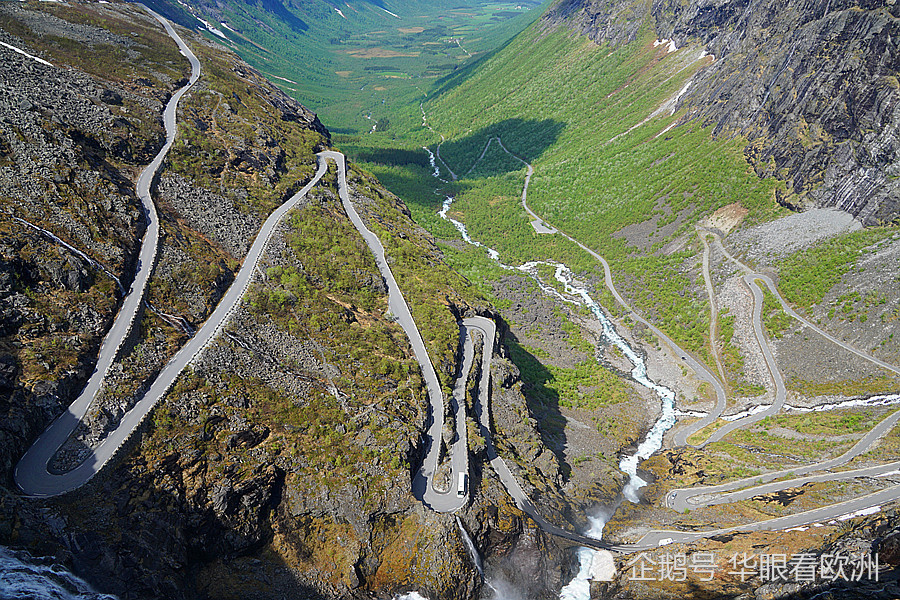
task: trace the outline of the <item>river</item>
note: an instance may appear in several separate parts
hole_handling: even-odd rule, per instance
[[[438,214],[453,225],[468,244],[481,248],[503,269],[523,273],[532,278],[543,292],[562,302],[586,306],[601,326],[605,342],[616,346],[633,365],[631,376],[634,381],[652,391],[660,398],[661,414],[634,453],[620,458],[619,469],[629,476],[622,493],[625,500],[635,503],[639,501],[639,489],[647,484],[637,473],[638,465],[661,448],[664,434],[677,422],[674,391],[653,381],[648,375],[645,360],[616,330],[614,325],[586,288],[577,284],[573,273],[566,265],[553,261],[532,261],[516,267],[502,262],[498,251],[471,237],[464,224],[447,215],[454,199],[447,195]],[[583,547],[577,550],[578,571],[574,578],[561,590],[560,600],[589,600],[589,581],[594,564],[599,558],[599,553],[591,548]],[[598,514],[588,516],[590,525],[584,535],[602,540],[603,529],[609,515]],[[487,580],[488,600],[508,600],[516,595],[513,590],[503,593],[498,590],[508,588]],[[555,281],[562,286],[562,292],[551,282],[544,281],[538,269],[541,265],[553,267]],[[436,175],[439,171],[435,163],[434,155],[428,152]]]

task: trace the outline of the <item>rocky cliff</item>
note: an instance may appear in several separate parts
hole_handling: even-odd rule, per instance
[[[0,362],[0,544],[62,561],[102,591],[127,598],[371,598],[415,590],[431,598],[472,598],[483,584],[465,547],[456,518],[429,512],[410,495],[411,474],[418,468],[427,407],[422,380],[403,331],[388,318],[385,289],[370,253],[347,219],[338,200],[332,172],[275,234],[250,292],[221,339],[183,374],[118,459],[85,486],[61,499],[39,500],[18,496],[10,474],[22,452],[75,397],[91,371],[101,339],[117,310],[119,284],[128,287],[144,225],[133,181],[165,139],[160,117],[164,103],[188,74],[188,64],[155,21],[134,4],[25,3],[0,5],[0,41],[19,50],[0,48]],[[186,31],[181,33],[202,62],[202,77],[180,104],[178,137],[153,188],[163,230],[146,310],[81,430],[52,464],[62,470],[83,459],[140,396],[146,384],[217,305],[265,216],[306,182],[314,170],[314,152],[330,143],[327,131],[317,118],[228,51]],[[433,239],[412,221],[403,203],[362,170],[350,169],[349,182],[358,212],[381,237],[445,383],[453,375],[458,344],[457,315],[488,310],[476,292],[446,265]],[[529,579],[536,596],[549,597],[565,574],[566,556],[513,506],[492,472],[486,468],[473,479],[474,502],[460,517],[478,547],[515,580]],[[504,373],[501,412],[512,415],[528,413],[514,373]],[[550,479],[559,467],[549,457],[540,464]]]
[[[698,73],[676,107],[685,110],[685,119],[697,119],[721,136],[744,136],[750,141],[745,153],[759,174],[787,180],[790,192],[778,199],[794,209],[814,206],[837,207],[851,213],[867,225],[891,222],[900,217],[900,164],[898,130],[900,123],[900,54],[896,45],[900,28],[900,9],[895,3],[870,0],[830,0],[822,3],[805,0],[709,0],[636,2],[616,0],[564,0],[550,10],[544,20],[550,24],[563,23],[601,43],[620,45],[634,41],[645,26],[655,30],[658,38],[674,40],[677,46],[700,45],[716,58],[713,63]]]

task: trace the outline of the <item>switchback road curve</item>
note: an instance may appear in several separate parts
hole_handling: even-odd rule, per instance
[[[154,159],[141,173],[136,186],[137,194],[141,201],[147,224],[138,259],[133,283],[125,296],[117,317],[102,343],[95,370],[80,395],[63,414],[58,417],[25,454],[13,473],[17,484],[26,494],[38,496],[56,495],[79,486],[89,479],[114,453],[124,440],[115,435],[122,427],[108,437],[88,460],[74,470],[62,475],[51,475],[46,468],[52,457],[74,431],[102,387],[102,383],[122,344],[129,334],[143,300],[156,257],[159,237],[159,222],[155,206],[149,193],[152,181],[174,141],[176,134],[175,120],[178,102],[200,77],[200,61],[166,20],[145,7],[164,27],[191,65],[191,75],[187,84],[175,92],[164,109],[164,124],[166,132],[166,142]]]
[[[877,506],[885,502],[900,499],[900,485],[859,498],[799,514],[739,526],[702,532],[652,531],[636,543],[619,545],[584,544],[626,553],[652,549],[663,543],[692,541],[728,532],[781,530],[830,519],[856,511]],[[734,422],[716,431],[704,444],[719,440],[733,430],[751,424],[779,411],[785,402],[786,394],[783,378],[763,332],[761,321],[763,294],[757,282],[762,282],[769,288],[787,313],[837,345],[894,373],[900,373],[900,369],[857,349],[822,330],[795,312],[781,296],[772,280],[767,275],[756,273],[729,254],[716,234],[716,239],[727,258],[739,266],[745,273],[744,280],[754,297],[754,329],[775,387],[775,400],[765,411]],[[684,351],[660,330],[636,313],[614,287],[610,266],[604,258],[577,240],[553,227],[527,206],[527,190],[533,170],[530,164],[518,158],[528,168],[522,196],[522,206],[532,220],[532,225],[538,233],[557,232],[576,244],[600,262],[604,269],[605,284],[618,302],[630,312],[632,318],[646,325],[672,348],[694,371],[698,378],[713,385],[717,398],[715,409],[701,420],[673,434],[673,445],[686,446],[688,436],[717,420],[726,407],[725,389],[706,367]],[[798,477],[725,494],[751,482],[744,481],[693,490],[674,490],[666,499],[670,507],[682,509],[710,504],[729,502],[814,481],[821,481],[880,474],[895,470],[899,462],[840,473],[828,473],[807,477]],[[899,412],[883,420],[845,454],[829,461],[753,479],[757,484],[793,474],[800,475],[841,465],[863,452],[900,420]],[[520,505],[542,528],[559,535],[554,529]],[[704,258],[704,269],[708,269],[708,246]],[[497,138],[504,151],[513,156]],[[698,228],[701,235],[705,230]]]
[[[389,309],[407,334],[417,360],[422,368],[433,415],[443,415],[443,396],[440,385],[423,341],[387,262],[382,244],[374,234],[368,230],[351,203],[347,186],[345,158],[340,152],[325,151],[318,154],[318,168],[313,178],[296,194],[270,215],[263,225],[232,284],[211,315],[197,333],[172,359],[160,373],[144,396],[122,419],[118,425],[81,465],[63,474],[51,474],[46,467],[54,455],[75,429],[87,410],[93,396],[86,392],[37,439],[16,467],[15,478],[18,485],[26,494],[34,496],[54,496],[76,489],[85,483],[109,461],[166,392],[183,369],[216,338],[245,292],[268,242],[282,218],[299,203],[327,171],[327,160],[334,160],[338,169],[338,191],[345,211],[372,251],[388,288]],[[444,421],[433,418],[427,439],[428,458],[422,470],[428,477],[426,502],[439,511],[456,510],[465,503],[465,498],[458,498],[456,494],[439,494],[434,491],[431,479],[437,466],[437,455],[429,449],[438,447]],[[459,403],[457,441],[451,454],[454,478],[468,471],[468,457],[465,435],[464,401]],[[127,329],[117,329],[115,336],[111,333],[107,335],[106,347],[116,347],[127,334]],[[97,390],[103,379],[95,377]],[[152,181],[152,174],[145,181]]]

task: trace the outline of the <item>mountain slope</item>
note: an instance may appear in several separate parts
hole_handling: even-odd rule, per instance
[[[281,595],[320,598],[388,596],[415,588],[435,598],[471,598],[481,584],[453,517],[424,512],[410,491],[428,411],[422,381],[402,329],[389,317],[384,287],[371,254],[339,205],[333,170],[274,235],[256,280],[223,334],[179,379],[118,457],[81,489],[55,500],[23,498],[16,491],[10,474],[22,452],[77,394],[89,373],[118,301],[113,276],[127,286],[144,226],[132,181],[165,138],[160,123],[162,104],[190,70],[171,39],[138,5],[122,3],[71,5],[33,2],[0,5],[0,39],[5,86],[0,91],[0,252],[0,309],[2,313],[0,418],[0,543],[63,561],[101,590],[126,598],[268,598]],[[329,146],[328,132],[311,112],[291,99],[229,51],[189,32],[180,32],[202,62],[201,78],[179,107],[178,136],[153,189],[163,231],[149,294],[150,302],[83,426],[53,462],[61,471],[83,459],[135,401],[152,378],[217,304],[266,215],[311,178],[316,150]],[[348,176],[352,199],[369,227],[378,231],[444,384],[455,373],[460,314],[489,310],[469,284],[448,268],[430,236],[410,219],[406,207],[369,174],[352,165]],[[562,561],[557,549],[508,501],[494,476],[473,470],[474,501],[461,515],[468,529],[504,552],[529,553],[559,579]],[[512,370],[501,392],[509,411],[526,411]]]
[[[396,105],[416,102],[433,80],[458,68],[471,58],[496,47],[536,17],[540,0],[489,2],[482,0],[412,2],[408,0],[336,2],[327,0],[295,1],[267,0],[258,2],[193,0],[189,2],[159,0],[151,5],[158,11],[230,47],[289,94],[315,110],[331,127],[346,131],[368,131],[380,121],[382,131],[390,127],[389,113]]]
[[[900,188],[896,178],[900,168],[899,143],[896,134],[900,117],[900,53],[895,43],[900,30],[900,8],[875,1],[841,0],[824,3],[731,0],[717,3],[656,1],[650,2],[608,2],[572,0],[559,3],[546,15],[550,22],[567,22],[599,43],[621,44],[635,40],[640,26],[650,18],[660,38],[673,39],[679,47],[699,43],[717,59],[697,75],[677,106],[686,110],[685,119],[696,119],[721,136],[743,135],[751,142],[746,154],[760,175],[788,180],[790,196],[780,200],[799,207],[817,206],[836,207],[851,213],[867,225],[890,222],[900,217]]]
[[[492,295],[521,343],[511,355],[527,376],[524,389],[544,442],[565,457],[567,491],[610,477],[594,467],[635,446],[620,389],[604,388],[598,402],[587,401],[585,388],[599,388],[595,373],[573,375],[580,386],[564,387],[579,345],[553,332],[540,299],[554,296],[575,333],[587,331],[588,364],[615,369],[625,378],[631,366],[609,349],[611,339],[583,309],[569,286],[584,286],[647,355],[652,377],[675,390],[678,409],[698,412],[678,417],[682,428],[718,405],[710,387],[697,382],[686,353],[706,363],[724,380],[726,416],[772,404],[774,371],[783,373],[790,403],[804,407],[897,391],[897,377],[848,353],[786,315],[771,295],[763,302],[764,333],[754,338],[751,321],[754,304],[740,275],[742,268],[776,274],[782,294],[831,334],[895,365],[900,356],[896,259],[900,245],[891,175],[894,99],[882,84],[894,69],[888,42],[895,19],[883,10],[834,3],[822,18],[823,3],[792,3],[783,23],[769,3],[562,2],[503,48],[437,83],[436,93],[421,104],[422,120],[403,137],[337,136],[338,143],[368,162],[382,181],[402,191],[415,217],[443,241],[453,264]],[[744,477],[837,451],[839,427],[824,440],[802,438],[807,423],[787,415],[785,429],[772,433],[772,419],[733,433],[705,448],[665,451],[644,465],[658,477],[639,504],[621,503],[603,538],[637,540],[654,522],[685,529],[763,520],[781,512],[770,498],[678,516],[665,509],[665,494],[676,486]],[[606,291],[600,263],[567,240],[535,224],[521,202],[526,188],[528,206],[542,219],[610,260],[613,282],[630,303],[687,351],[676,355],[627,314]],[[887,485],[874,481],[851,492],[834,483],[797,494],[803,499],[786,512],[826,505]],[[806,55],[829,34],[854,51],[817,54],[809,65],[787,57]],[[818,428],[832,420],[883,416],[890,411],[847,411],[808,417]],[[896,458],[896,445],[887,441],[863,459],[863,465]],[[858,63],[864,74],[846,76],[847,95],[838,94],[836,77]],[[658,598],[664,585],[642,589],[626,584],[623,593]],[[841,204],[853,214],[821,209],[841,202],[839,192],[862,201]],[[798,547],[822,546],[820,535],[796,535]],[[659,417],[659,402],[645,402],[645,423]],[[577,273],[577,278],[563,278],[558,266],[538,261],[560,261]],[[771,369],[764,360],[764,345],[778,357]],[[825,175],[815,169],[833,174],[819,187],[807,183]],[[859,185],[858,173],[869,173],[872,185]],[[773,552],[784,537],[767,536]],[[777,59],[768,55],[771,48],[785,50]],[[791,212],[818,203],[820,210]],[[769,84],[783,76],[784,87]],[[863,162],[845,161],[844,152]]]

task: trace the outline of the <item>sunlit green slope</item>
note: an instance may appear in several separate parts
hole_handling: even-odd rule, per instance
[[[599,273],[597,262],[558,236],[537,236],[519,202],[525,175],[524,166],[493,143],[478,163],[489,139],[500,136],[503,146],[535,167],[528,194],[529,206],[543,218],[612,260],[617,282],[637,306],[698,355],[707,355],[708,305],[696,265],[700,251],[693,225],[703,216],[726,204],[739,203],[750,210],[750,219],[766,218],[777,210],[773,192],[776,181],[759,179],[743,157],[744,139],[714,139],[709,132],[692,123],[677,125],[680,115],[669,108],[694,74],[714,59],[695,47],[670,51],[668,44],[656,43],[656,34],[648,24],[634,43],[618,48],[600,46],[563,28],[549,28],[539,21],[489,58],[455,76],[447,77],[423,105],[427,121],[409,133],[409,150],[427,143],[434,152],[443,134],[441,176],[450,180],[449,167],[460,180],[445,185],[430,177],[426,156],[371,147],[398,143],[378,134],[338,140],[369,161],[379,178],[416,206],[417,218],[445,238],[454,238],[454,231],[435,216],[444,193],[457,197],[452,209],[475,238],[499,250],[507,263],[555,257],[589,272]],[[490,268],[485,253],[472,247],[455,259],[477,281]],[[435,183],[443,186],[440,194],[434,195]]]
[[[377,122],[380,130],[389,130],[393,107],[413,104],[439,78],[447,75],[474,58],[500,45],[523,28],[540,13],[541,0],[422,0],[261,0],[256,2],[193,0],[150,0],[150,5],[186,26],[206,31],[207,36],[232,49],[289,94],[316,112],[332,131],[369,132]]]

